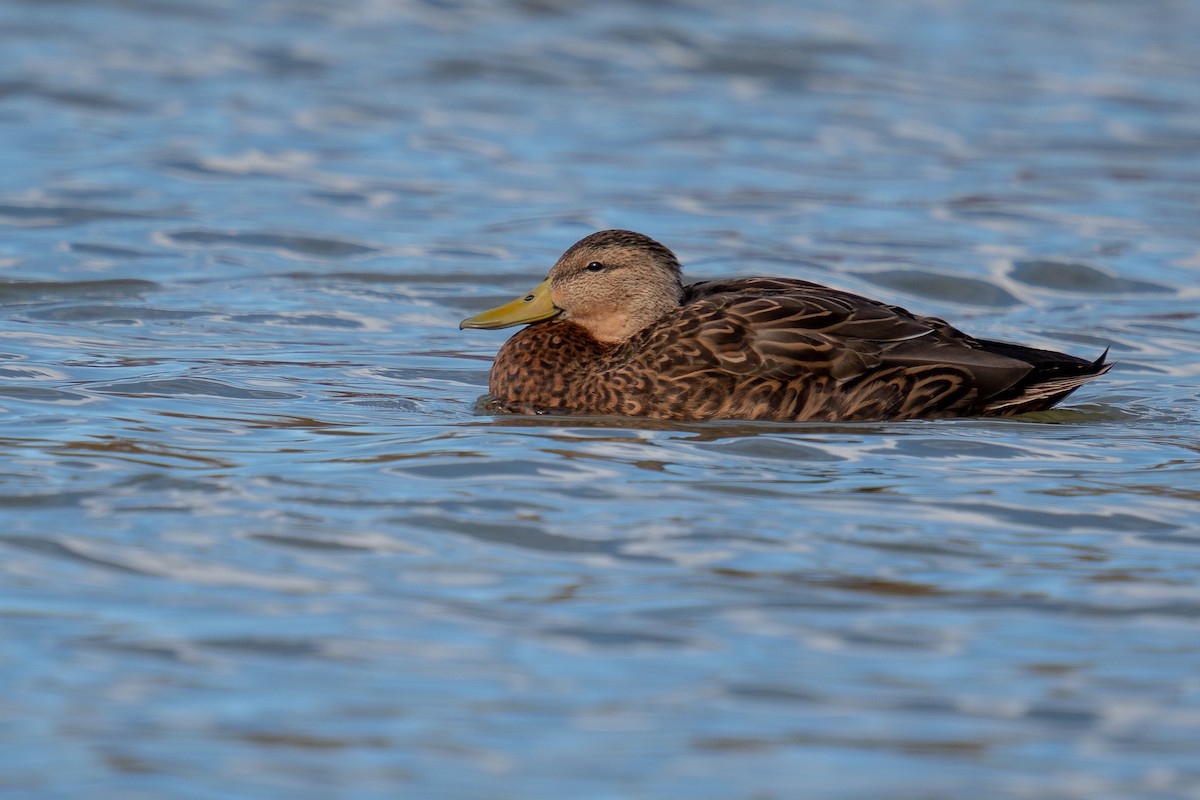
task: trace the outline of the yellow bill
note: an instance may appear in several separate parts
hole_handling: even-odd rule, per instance
[[[466,328],[495,329],[544,320],[559,314],[561,310],[554,305],[550,296],[550,282],[549,278],[538,285],[529,293],[522,298],[463,320],[460,324],[460,330]]]

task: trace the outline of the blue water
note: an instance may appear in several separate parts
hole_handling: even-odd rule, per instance
[[[1000,0],[664,2],[294,0],[23,2],[0,3],[0,797],[19,798],[714,798],[1200,798],[1200,5],[1188,0]],[[607,226],[640,229],[676,250],[693,279],[765,273],[818,280],[950,319],[971,333],[1094,356],[1108,346],[1119,366],[1056,410],[1020,419],[829,425],[702,424],[490,416],[479,407],[491,358],[508,332],[457,331],[458,320],[529,289],[576,238]]]

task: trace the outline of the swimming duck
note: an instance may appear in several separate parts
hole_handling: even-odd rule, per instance
[[[1058,352],[971,337],[940,319],[915,315],[902,308],[800,279],[758,277],[712,280],[682,285],[680,263],[669,248],[638,232],[608,229],[583,238],[563,253],[544,281],[522,298],[464,320],[459,327],[493,329],[528,323],[501,347],[490,372],[490,392],[498,409],[521,414],[568,413],[640,416],[671,420],[851,421],[974,416],[1005,416],[1052,407],[1084,383],[1110,370],[1103,353],[1095,362]]]

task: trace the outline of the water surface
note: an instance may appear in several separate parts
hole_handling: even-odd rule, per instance
[[[1200,310],[1200,105],[1199,6],[1182,0],[1140,2],[665,2],[25,2],[0,5],[0,518],[0,794],[17,798],[795,798],[1200,798]],[[637,420],[491,417],[476,405],[504,332],[458,332],[458,320],[528,289],[572,241],[605,226],[640,229],[676,249],[693,278],[770,273],[821,281],[951,319],[973,333],[1094,356],[1108,346],[1119,367],[1057,410],[1020,419],[829,425],[667,424]]]

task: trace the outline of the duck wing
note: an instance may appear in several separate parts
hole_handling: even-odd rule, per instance
[[[902,308],[806,281],[774,278],[746,278],[693,284],[685,288],[681,317],[688,319],[692,341],[728,372],[786,381],[810,374],[829,376],[842,383],[899,368],[920,369],[925,376],[940,369],[957,382],[965,380],[974,386],[980,400],[1000,395],[1022,383],[1035,367],[1017,355],[1016,350],[1045,353],[1017,347],[1012,354],[990,350],[985,345],[938,318],[917,316]]]

